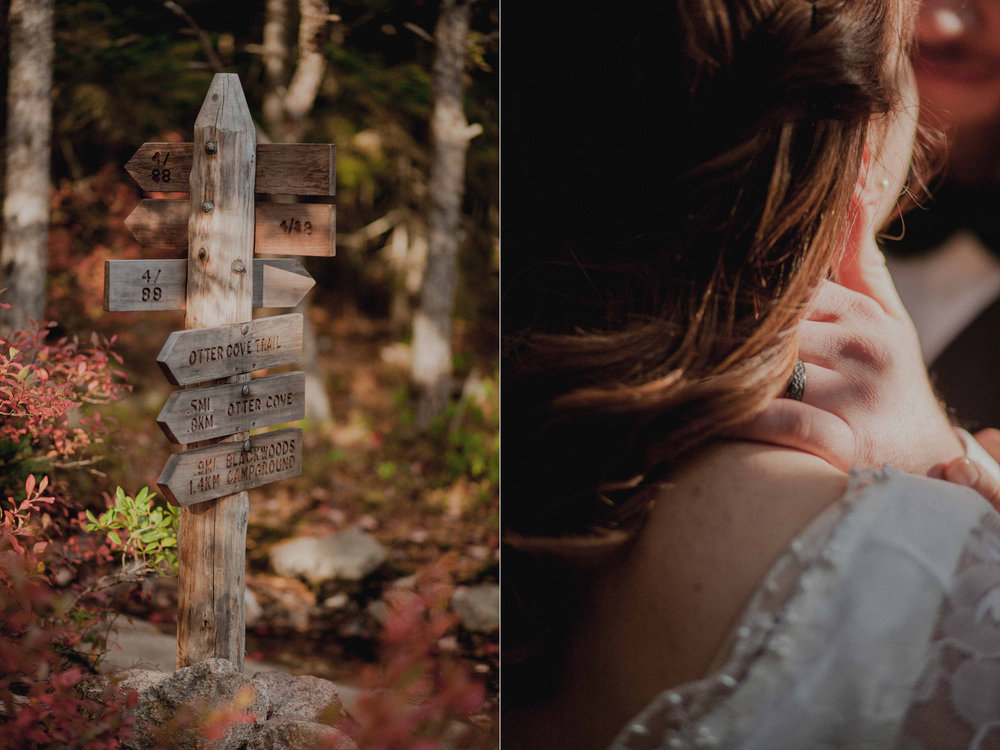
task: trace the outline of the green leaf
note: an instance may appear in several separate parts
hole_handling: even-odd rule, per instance
[[[108,533],[108,537],[117,544],[122,546],[122,541],[120,536],[115,531],[109,530]]]
[[[97,519],[90,509],[86,509],[85,513],[88,520],[92,523],[96,525],[97,523]]]
[[[124,490],[119,486],[116,489],[116,500],[120,503],[124,502],[126,497]]]

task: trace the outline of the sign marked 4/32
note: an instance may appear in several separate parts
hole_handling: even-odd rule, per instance
[[[333,256],[335,252],[335,206],[329,204],[301,203],[277,203],[257,202],[255,208],[254,251],[258,253],[305,256]],[[124,221],[126,225],[137,240],[144,246],[172,250],[182,250],[188,247],[188,223],[191,203],[187,200],[143,199]]]

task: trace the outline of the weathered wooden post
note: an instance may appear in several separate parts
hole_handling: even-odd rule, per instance
[[[237,75],[216,74],[194,125],[188,228],[188,262],[185,328],[190,330],[249,321],[252,317],[252,275],[256,157],[256,131]],[[245,649],[245,612],[244,603],[246,530],[250,508],[246,491],[181,508],[179,541],[178,668],[214,657],[227,658],[242,671]],[[243,383],[250,380],[250,373],[232,376],[227,382]],[[246,440],[248,433],[238,433],[228,440]]]
[[[334,255],[335,208],[330,204],[255,204],[255,192],[332,196],[335,188],[335,152],[332,144],[279,144],[256,147],[254,126],[237,75],[217,74],[195,122],[193,143],[146,143],[140,148],[125,167],[145,191],[189,191],[189,200],[145,199],[125,222],[143,245],[170,248],[187,246],[188,260],[114,260],[105,264],[105,309],[111,311],[186,310],[185,330],[172,332],[157,359],[171,383],[189,387],[172,395],[156,420],[170,440],[190,448],[171,456],[157,482],[167,500],[182,507],[179,539],[178,668],[218,656],[243,669],[245,636],[244,590],[246,532],[249,510],[247,490],[301,473],[302,429],[292,428],[251,435],[251,431],[304,417],[304,373],[298,372],[252,378],[253,371],[298,362],[302,351],[302,315],[294,314],[252,319],[253,307],[294,307],[314,283],[297,259],[253,259],[254,252],[294,255]]]

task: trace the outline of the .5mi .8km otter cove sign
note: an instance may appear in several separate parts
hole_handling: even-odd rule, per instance
[[[173,443],[188,444],[304,419],[305,374],[300,371],[260,377],[247,382],[187,389],[172,393],[157,418],[158,424]]]
[[[289,428],[254,436],[244,441],[223,443],[173,454],[158,478],[158,486],[170,503],[185,506],[233,494],[301,474],[302,430],[298,428]]]

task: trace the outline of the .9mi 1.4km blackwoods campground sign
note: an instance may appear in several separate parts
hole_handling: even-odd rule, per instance
[[[212,657],[226,658],[242,669],[245,648],[244,589],[248,489],[302,474],[302,430],[294,428],[254,432],[304,418],[305,378],[302,372],[287,372],[254,378],[253,372],[298,362],[302,354],[303,318],[298,313],[253,319],[253,309],[293,307],[315,283],[296,258],[255,258],[253,254],[333,256],[336,212],[332,203],[257,202],[258,193],[333,197],[335,190],[335,148],[327,144],[256,144],[256,131],[237,75],[217,74],[213,80],[194,125],[193,143],[144,143],[125,167],[145,192],[188,192],[188,200],[144,199],[125,222],[142,246],[167,250],[187,249],[187,259],[110,260],[105,265],[105,309],[114,312],[185,310],[185,330],[171,332],[156,361],[172,384],[184,387],[170,395],[157,420],[168,439],[187,448],[171,455],[157,482],[162,494],[180,507],[178,621],[178,668]]]

